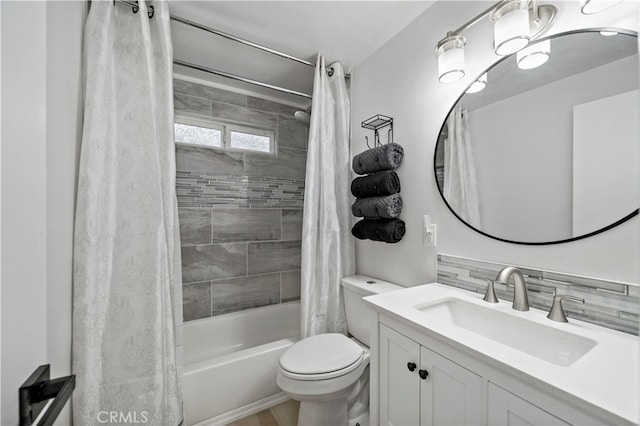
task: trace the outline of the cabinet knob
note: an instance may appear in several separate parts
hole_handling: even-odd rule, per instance
[[[429,374],[427,370],[425,370],[421,369],[420,371],[419,369],[419,375],[421,379],[426,380]]]
[[[407,368],[412,372],[416,369],[417,365],[413,362],[409,362],[407,365]]]

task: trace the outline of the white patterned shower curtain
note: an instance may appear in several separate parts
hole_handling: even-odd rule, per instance
[[[173,136],[172,53],[168,4],[164,1],[153,1],[155,13],[151,20],[147,15],[144,1],[140,1],[140,11],[134,14],[130,7],[108,1],[93,1],[85,29],[85,106],[76,213],[74,257],[73,366],[77,384],[73,400],[74,424],[81,425],[112,423],[175,426],[182,421],[181,387],[176,360],[172,291],[179,257],[177,210],[175,191],[175,159]]]
[[[476,228],[481,228],[481,220],[476,169],[466,114],[458,105],[452,112],[448,121],[448,139],[445,145],[445,163],[444,196],[451,208],[466,222]]]
[[[341,279],[355,272],[354,244],[350,231],[351,227],[350,198],[350,150],[349,146],[350,106],[343,67],[339,62],[330,66],[334,73],[328,75],[324,57],[319,56],[315,72],[312,107],[307,158],[303,223],[301,270],[301,336],[305,337],[328,332],[347,333],[346,321],[341,286]]]

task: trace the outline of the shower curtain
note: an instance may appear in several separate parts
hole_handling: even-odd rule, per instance
[[[179,238],[175,189],[175,166],[173,134],[172,57],[168,4],[164,1],[154,1],[155,15],[149,19],[144,2],[140,1],[140,11],[134,14],[131,7],[108,1],[93,1],[85,28],[84,64],[85,78],[85,106],[76,213],[74,256],[73,364],[77,387],[73,395],[74,424],[81,425],[112,423],[129,424],[179,425],[182,420],[181,390],[176,361],[172,291],[179,254],[175,238]]]
[[[347,333],[347,328],[340,279],[355,272],[354,244],[350,232],[351,225],[350,206],[350,151],[349,146],[350,106],[343,67],[339,62],[329,66],[333,71],[332,76],[328,75],[324,57],[319,56],[315,72],[307,161],[304,205],[301,268],[301,336],[305,337],[328,332]]]
[[[445,144],[445,166],[444,195],[451,208],[467,223],[477,228],[481,227],[481,221],[476,171],[468,125],[467,113],[458,105],[452,112],[448,121],[448,140]]]

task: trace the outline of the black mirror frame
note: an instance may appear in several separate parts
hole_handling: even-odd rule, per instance
[[[607,231],[631,219],[639,214],[640,208],[635,210],[611,224],[589,233],[575,237],[560,240],[537,242],[528,242],[511,240],[494,236],[480,230],[468,223],[455,212],[446,199],[438,183],[436,162],[437,148],[441,134],[447,124],[447,120],[453,110],[475,79],[465,88],[449,110],[438,133],[434,150],[433,161],[433,170],[436,186],[443,201],[451,213],[462,223],[472,230],[486,237],[503,242],[520,245],[539,246],[561,244],[585,239]],[[536,42],[567,35],[588,32],[613,31],[623,34],[638,37],[638,33],[632,30],[601,27],[603,28],[589,28],[558,33],[553,35],[536,40]],[[512,55],[508,55],[495,62],[489,67],[478,75],[478,77],[486,73],[491,69],[504,61]]]

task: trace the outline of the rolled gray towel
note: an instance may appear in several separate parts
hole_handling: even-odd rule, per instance
[[[391,143],[379,146],[365,151],[353,157],[352,166],[354,172],[361,175],[364,174],[373,173],[385,170],[393,170],[398,168],[401,164],[403,159],[404,153],[402,146],[396,143]]]
[[[351,230],[353,236],[359,239],[367,239],[375,241],[382,241],[388,243],[396,243],[401,240],[405,233],[405,222],[399,219],[385,219],[375,220],[363,219],[356,223]]]
[[[401,187],[399,178],[395,171],[383,171],[381,172],[372,174],[354,179],[351,184],[351,191],[353,196],[361,198],[377,196],[391,195],[400,192]]]
[[[398,194],[393,194],[394,195],[363,198],[357,198],[352,207],[352,212],[354,216],[372,219],[379,219],[383,218],[387,219],[396,218],[401,214],[403,203],[401,196]]]

